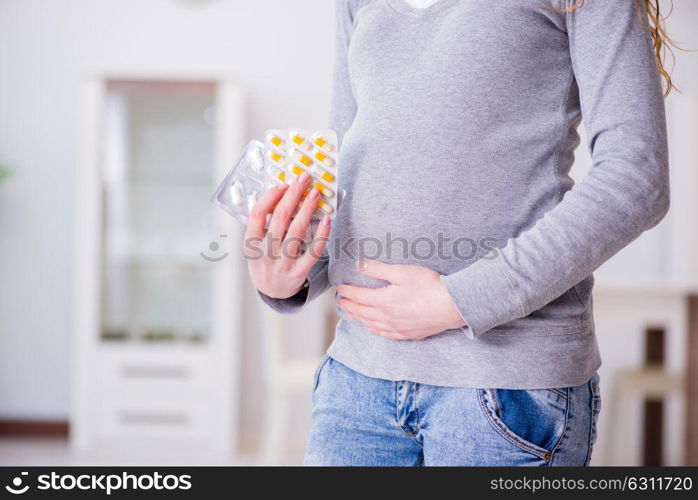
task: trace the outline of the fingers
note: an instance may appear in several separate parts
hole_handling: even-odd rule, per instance
[[[357,262],[357,267],[359,271],[371,277],[387,281],[391,283],[400,283],[405,281],[408,277],[411,270],[414,271],[415,266],[388,264],[377,260],[361,258]]]
[[[403,334],[399,333],[385,323],[377,320],[369,320],[348,312],[346,312],[346,315],[362,324],[365,329],[373,333],[392,340],[413,340],[413,339]]]
[[[308,274],[311,268],[318,260],[322,256],[328,241],[331,228],[331,221],[327,215],[324,215],[317,227],[315,234],[305,253],[298,261],[298,265],[302,273]]]
[[[385,319],[384,314],[379,309],[372,306],[358,303],[346,298],[342,298],[337,301],[337,305],[362,322],[373,321],[381,321]]]
[[[413,340],[415,339],[404,333],[400,333],[392,326],[388,316],[379,308],[356,302],[344,296],[337,301],[337,305],[344,310],[347,316],[361,323],[365,329],[373,333],[392,340]],[[366,289],[359,287],[350,287],[359,290],[373,290],[377,291],[382,289]],[[346,292],[347,284],[341,287]]]
[[[385,292],[386,287],[376,288],[371,288],[348,285],[342,285],[338,287],[338,293],[342,296],[360,304],[374,305],[380,301]]]
[[[397,337],[402,336],[388,325],[380,321],[370,320],[363,319],[359,317],[347,312],[346,315],[355,320],[363,324],[366,329],[375,333],[380,332],[384,335],[389,335]]]
[[[248,238],[263,238],[266,232],[265,227],[267,215],[273,211],[274,207],[284,195],[288,187],[288,184],[281,184],[267,191],[254,205],[249,217],[245,237]]]
[[[267,238],[271,238],[271,250],[277,254],[289,224],[290,220],[294,213],[299,202],[307,187],[310,177],[305,171],[290,185],[287,191],[273,210],[273,213],[267,234]]]
[[[285,249],[289,256],[293,258],[299,256],[301,243],[306,235],[308,226],[310,225],[313,215],[317,207],[320,193],[316,188],[312,188],[309,194],[304,201],[299,211],[294,218],[289,227],[286,237]]]

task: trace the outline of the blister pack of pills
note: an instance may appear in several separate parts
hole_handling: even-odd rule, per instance
[[[265,145],[259,141],[253,139],[247,145],[241,157],[235,166],[229,172],[213,195],[212,201],[240,222],[246,224],[252,208],[256,202],[270,186],[270,178],[265,167]]]
[[[336,133],[328,130],[318,131],[293,128],[281,130],[267,130],[264,142],[253,140],[248,143],[240,159],[226,176],[212,197],[212,201],[240,222],[246,225],[252,208],[257,201],[269,188],[282,183],[290,184],[305,171],[312,177],[305,195],[314,187],[321,193],[313,219],[317,220],[326,215],[334,219],[343,193],[338,187],[338,150]]]
[[[298,129],[285,129],[283,130],[268,130],[265,134],[265,154],[266,168],[273,182],[285,182],[289,184],[304,172],[308,173],[311,178],[309,190],[313,187],[320,192],[320,197],[314,218],[320,218],[325,214],[334,219],[338,206],[338,174],[337,137],[335,131],[318,131]]]

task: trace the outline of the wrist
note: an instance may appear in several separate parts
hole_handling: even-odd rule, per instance
[[[257,286],[257,290],[267,296],[273,299],[282,300],[289,299],[306,290],[309,288],[309,282],[307,279],[297,287],[289,290],[277,291],[267,291]]]

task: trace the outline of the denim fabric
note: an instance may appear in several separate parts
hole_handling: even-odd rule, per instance
[[[574,387],[550,389],[518,390],[485,388],[477,389],[435,386],[405,381],[392,381],[364,376],[326,355],[318,368],[313,391],[313,423],[306,452],[305,465],[317,466],[588,466],[596,433],[596,421],[600,408],[599,379],[596,373],[587,383]]]

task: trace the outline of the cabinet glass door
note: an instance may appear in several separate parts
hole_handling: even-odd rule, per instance
[[[103,220],[102,287],[102,339],[112,341],[177,342],[203,342],[211,332],[213,266],[201,256],[201,248],[207,248],[211,233],[212,206],[209,201],[214,180],[214,131],[216,87],[214,83],[109,81],[106,88],[102,157]]]

